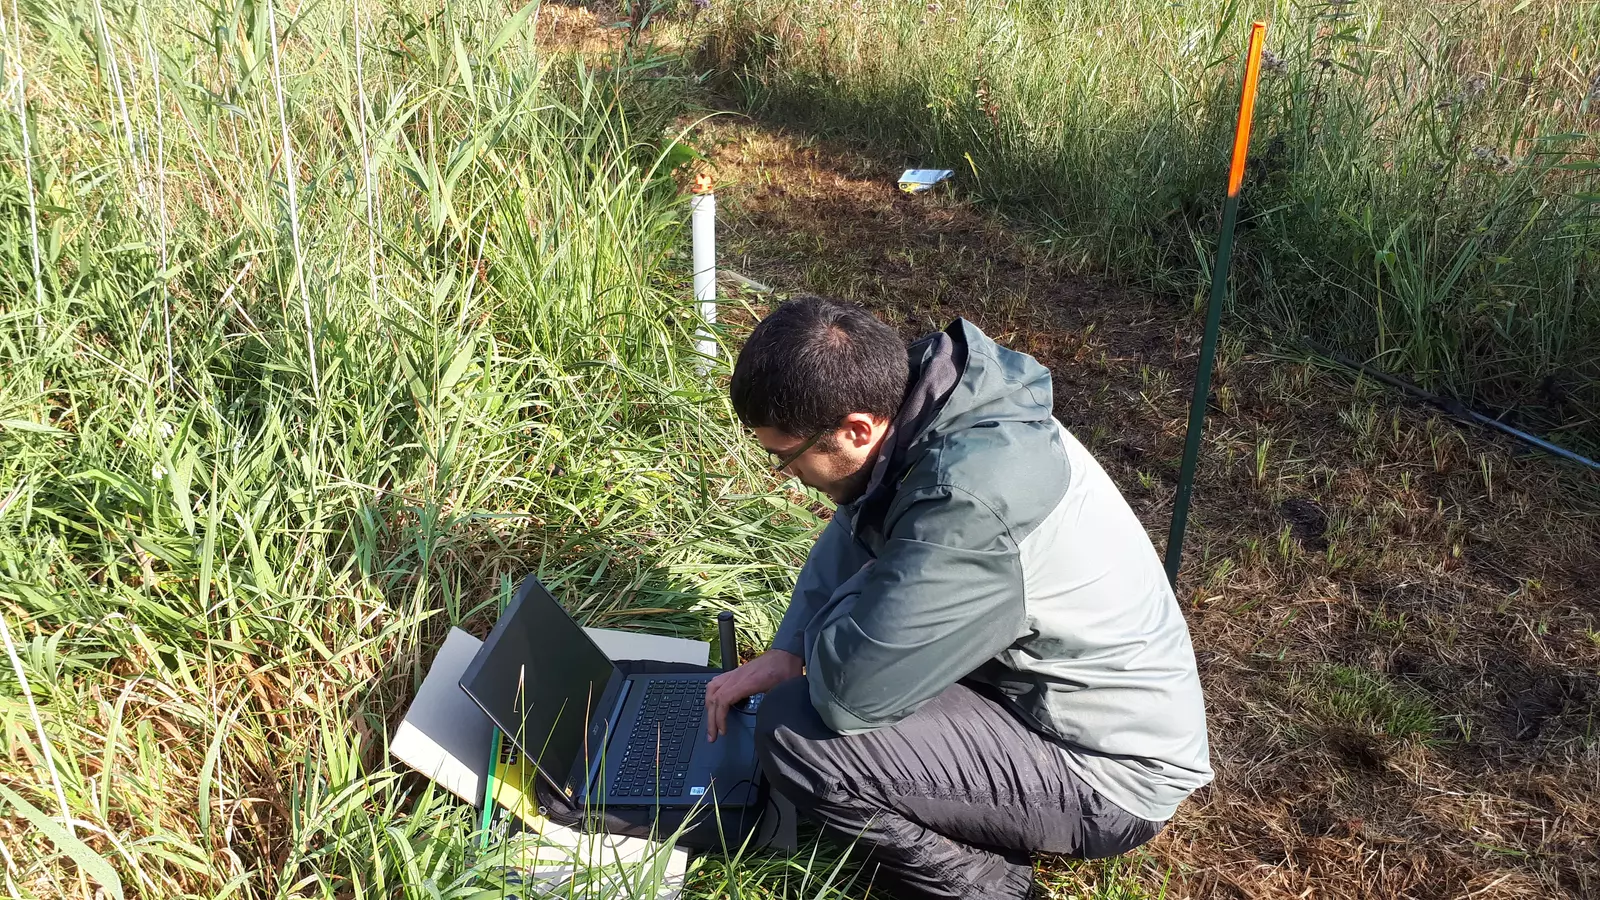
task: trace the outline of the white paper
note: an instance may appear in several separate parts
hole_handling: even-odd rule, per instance
[[[655,879],[653,870],[659,870],[660,889],[656,895],[659,900],[668,900],[680,894],[688,862],[687,850],[644,839],[604,834],[587,834],[546,822],[536,831],[531,829],[513,837],[491,851],[486,861],[524,879],[531,875],[550,896],[605,896],[644,897],[644,887]],[[597,890],[596,880],[606,886]],[[576,875],[579,884],[571,885]]]

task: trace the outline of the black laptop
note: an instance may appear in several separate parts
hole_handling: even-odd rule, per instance
[[[758,800],[753,714],[730,710],[726,733],[714,743],[707,743],[704,704],[706,684],[717,672],[624,675],[536,578],[528,575],[461,679],[461,687],[528,759],[534,760],[540,776],[571,801],[587,805],[683,807],[714,803],[722,809],[755,804]]]

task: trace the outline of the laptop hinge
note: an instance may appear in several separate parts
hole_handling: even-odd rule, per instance
[[[602,768],[603,761],[608,750],[610,738],[620,716],[621,711],[634,681],[624,676],[620,680],[615,699],[608,713],[599,725],[603,729],[597,746],[589,751],[591,758],[587,769],[583,787],[583,795],[585,799],[595,793],[594,786]]]

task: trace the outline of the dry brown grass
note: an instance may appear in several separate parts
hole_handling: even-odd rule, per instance
[[[1421,410],[1346,374],[1265,352],[1263,340],[1229,337],[1221,354],[1181,588],[1207,692],[1216,781],[1185,805],[1168,829],[1129,865],[1049,863],[1045,877],[1059,897],[1092,893],[1129,876],[1170,897],[1587,897],[1600,895],[1600,590],[1600,499],[1593,476]],[[1090,445],[1163,547],[1201,327],[1189,310],[1077,275],[1038,247],[947,195],[903,196],[893,184],[900,163],[754,124],[721,121],[704,131],[721,186],[723,262],[784,292],[812,291],[861,302],[914,335],[960,315],[1052,367],[1058,416]]]
[[[618,19],[626,21],[626,14],[619,12],[609,4],[597,4],[592,8],[547,3],[539,7],[535,38],[544,46],[588,54],[602,54],[620,48],[627,40],[627,31],[621,28],[608,27],[608,23]]]

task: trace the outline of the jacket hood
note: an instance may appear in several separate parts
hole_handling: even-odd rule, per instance
[[[884,441],[867,487],[859,502],[862,509],[879,508],[893,493],[893,488],[934,443],[957,432],[1012,421],[1049,422],[1054,407],[1050,371],[1028,355],[999,346],[973,324],[959,317],[943,330],[915,341],[908,349],[910,372],[905,399]]]

